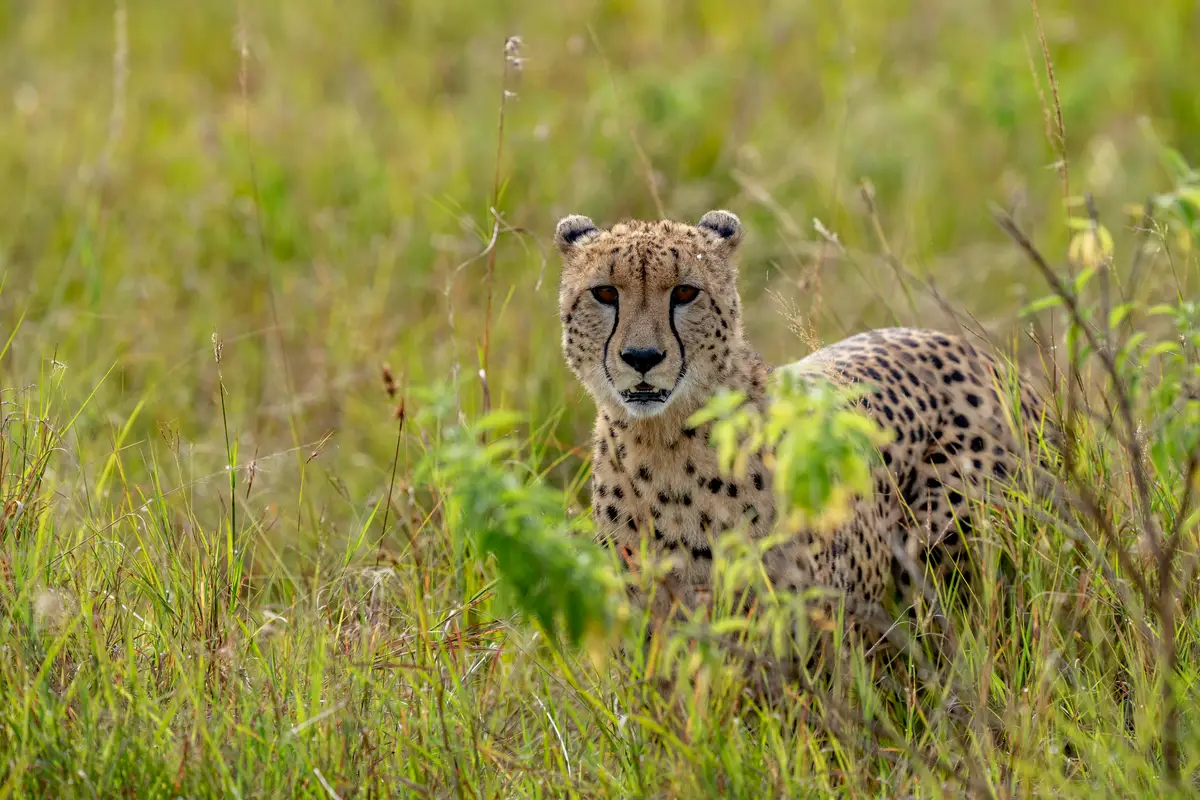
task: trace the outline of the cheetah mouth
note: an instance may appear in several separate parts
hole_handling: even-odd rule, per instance
[[[658,389],[644,382],[643,382],[630,389],[621,392],[622,399],[630,403],[664,403],[671,394],[671,390],[665,389]]]

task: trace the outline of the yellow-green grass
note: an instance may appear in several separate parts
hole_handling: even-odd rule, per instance
[[[633,655],[596,666],[576,652],[558,654],[490,593],[495,567],[443,510],[454,487],[414,472],[443,429],[413,416],[430,404],[421,390],[461,378],[446,423],[480,416],[484,359],[489,406],[519,412],[514,470],[571,515],[584,513],[591,402],[561,363],[552,227],[561,214],[695,218],[712,207],[732,208],[749,229],[741,269],[750,334],[767,360],[781,364],[852,331],[885,324],[954,325],[930,287],[1041,373],[1021,308],[1048,292],[1042,275],[993,221],[992,207],[1008,207],[1058,268],[1070,239],[1068,199],[1089,193],[1114,236],[1122,277],[1139,238],[1127,206],[1195,182],[1164,166],[1163,143],[1200,162],[1200,19],[1192,2],[1094,4],[959,2],[438,2],[17,0],[0,5],[0,499],[6,503],[0,562],[0,796],[730,796],[1131,795],[1171,791],[1161,652],[1135,629],[1140,614],[1100,566],[1119,561],[1067,543],[1072,530],[1019,515],[997,524],[983,559],[1007,556],[1021,577],[1011,603],[987,595],[960,620],[955,686],[973,691],[966,722],[934,692],[873,696],[861,657],[843,699],[802,695],[766,714],[727,694],[659,698]],[[1200,298],[1200,267],[1182,242],[1186,202],[1150,238],[1163,245],[1124,289],[1144,305]],[[1200,766],[1195,617],[1186,590],[1177,625],[1180,787]],[[1123,542],[1143,530],[1119,446],[1085,465]],[[1156,473],[1155,512],[1168,528],[1185,492],[1185,458]],[[398,385],[389,398],[379,376],[386,362]],[[503,224],[491,251],[494,206]]]

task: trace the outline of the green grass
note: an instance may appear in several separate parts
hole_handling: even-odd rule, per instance
[[[1175,161],[1200,163],[1200,20],[1192,2],[1039,3],[1045,54],[1031,5],[970,0],[904,3],[666,2],[202,2],[21,0],[0,4],[0,608],[0,797],[51,796],[908,796],[1185,796],[1200,767],[1200,632],[1190,571],[1196,551],[1197,346],[1146,309],[1200,298],[1200,262],[1181,234],[1198,234],[1197,178]],[[562,535],[585,512],[591,403],[561,362],[551,230],[561,214],[695,218],[714,206],[735,210],[749,229],[741,274],[752,338],[772,364],[871,325],[955,325],[939,297],[971,318],[1034,374],[1052,336],[1060,370],[1069,365],[1063,308],[1019,314],[1048,291],[1044,274],[993,220],[992,206],[1008,207],[1060,274],[1086,191],[1114,239],[1118,263],[1080,291],[1098,332],[1148,334],[1109,380],[1094,353],[1064,407],[1089,403],[1066,508],[996,515],[981,536],[979,559],[1015,574],[1010,590],[986,582],[976,603],[952,613],[953,655],[931,686],[910,662],[885,679],[849,644],[837,680],[763,710],[748,703],[716,662],[701,622],[655,651],[618,657],[594,639],[559,649],[513,605],[566,602],[581,634],[619,620],[598,593],[610,576]],[[511,451],[474,450],[485,406],[516,412],[501,420]],[[1170,191],[1146,237],[1126,207]],[[1179,543],[1168,570],[1153,551],[1155,529]],[[551,565],[552,591],[538,595],[527,564]],[[1135,398],[1128,420],[1110,409],[1116,384]],[[520,67],[504,59],[508,35],[522,36]],[[1137,310],[1109,327],[1106,312],[1128,299]],[[665,698],[651,676],[687,675]],[[397,383],[390,397],[379,378],[386,363]],[[494,204],[504,223],[490,253]],[[1144,240],[1156,250],[1132,264]]]

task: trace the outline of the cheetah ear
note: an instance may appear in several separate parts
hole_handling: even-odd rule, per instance
[[[726,210],[713,210],[704,214],[696,226],[714,234],[722,240],[731,252],[737,248],[741,241],[743,234],[743,229],[739,218],[731,212]]]
[[[564,256],[576,247],[585,243],[587,239],[599,233],[599,229],[590,218],[580,215],[569,215],[560,220],[556,227],[554,240],[557,247]]]

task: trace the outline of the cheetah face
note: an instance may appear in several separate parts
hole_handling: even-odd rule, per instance
[[[554,239],[563,257],[560,302],[564,353],[569,366],[597,403],[635,419],[651,418],[682,402],[692,411],[720,380],[741,340],[735,269],[732,262],[743,232],[737,216],[723,210],[706,213],[695,226],[672,222],[625,222],[603,231],[585,216],[568,216],[559,222]]]

